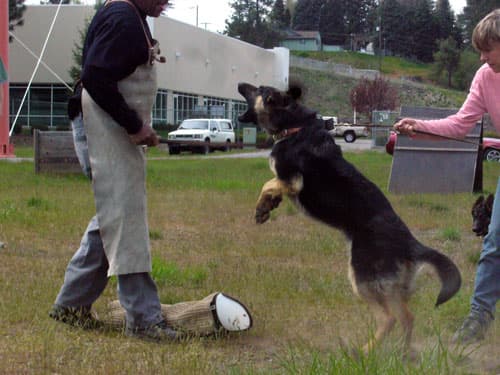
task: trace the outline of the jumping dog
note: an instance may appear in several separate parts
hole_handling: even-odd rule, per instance
[[[242,122],[254,122],[276,139],[270,155],[270,168],[276,177],[264,184],[256,205],[255,218],[258,225],[267,222],[271,213],[280,203],[285,195],[308,215],[330,226],[342,230],[352,243],[349,270],[349,276],[354,292],[368,303],[375,314],[377,325],[376,333],[363,347],[364,353],[368,352],[389,333],[398,320],[404,330],[405,350],[410,347],[414,317],[407,304],[414,289],[414,282],[417,270],[422,263],[427,263],[434,267],[441,282],[441,289],[437,298],[436,306],[448,301],[461,287],[461,276],[455,264],[445,255],[420,243],[396,213],[387,199],[377,186],[366,178],[351,164],[344,159],[340,148],[325,128],[323,120],[318,119],[316,113],[298,102],[303,92],[300,85],[291,85],[286,92],[267,86],[256,87],[247,83],[240,83],[237,90],[247,100],[248,108],[238,119]]]

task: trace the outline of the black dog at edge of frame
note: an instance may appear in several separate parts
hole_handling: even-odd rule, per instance
[[[491,218],[494,199],[493,194],[489,194],[486,198],[483,195],[479,196],[473,205],[471,212],[473,220],[472,227],[472,231],[478,236],[484,237],[488,232]]]
[[[377,327],[374,337],[369,339],[362,349],[366,354],[390,332],[396,321],[400,322],[404,332],[405,352],[410,348],[414,317],[407,306],[413,290],[416,273],[421,263],[427,263],[434,267],[441,282],[441,289],[437,299],[436,306],[446,302],[461,288],[461,278],[458,268],[447,256],[420,243],[396,213],[380,189],[343,158],[341,150],[332,137],[324,128],[324,122],[318,119],[315,112],[299,103],[302,92],[301,86],[292,84],[286,92],[267,86],[256,87],[247,83],[239,83],[238,90],[248,103],[247,111],[238,118],[242,122],[252,122],[260,126],[276,139],[270,155],[270,168],[276,177],[265,183],[257,202],[255,218],[257,223],[264,223],[270,216],[270,211],[277,207],[285,194],[308,215],[344,232],[352,242],[349,270],[349,276],[354,292],[368,303],[375,314]]]

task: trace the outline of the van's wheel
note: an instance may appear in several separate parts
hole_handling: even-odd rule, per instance
[[[227,139],[226,144],[223,148],[222,151],[226,152],[230,151],[231,147],[231,142],[232,141],[228,140]]]
[[[203,141],[207,144],[204,144],[200,149],[201,154],[207,155],[210,151],[210,147],[209,142],[210,144],[210,139],[208,139],[208,138]]]
[[[175,146],[169,146],[168,151],[169,149],[169,154],[172,155],[176,155],[180,154],[180,148]]]
[[[347,143],[351,143],[355,141],[356,140],[356,136],[354,132],[350,131],[348,131],[344,133],[344,139]]]

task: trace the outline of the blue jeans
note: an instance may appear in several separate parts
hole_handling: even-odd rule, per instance
[[[500,179],[499,177],[494,201],[492,215],[488,233],[485,237],[483,243],[483,249],[481,253],[476,273],[474,292],[471,302],[471,312],[482,314],[486,312],[494,319],[495,313],[495,306],[500,297]]]
[[[95,215],[87,227],[79,248],[72,258],[67,267],[63,284],[54,304],[66,307],[77,307],[91,306],[103,292],[108,282],[107,271],[109,267],[100,235],[97,218]],[[144,328],[158,323],[163,320],[160,303],[156,286],[149,273],[135,273],[133,274],[118,275],[118,295],[120,303],[126,312],[126,323],[128,328]]]
[[[87,177],[91,178],[91,169],[88,151],[88,147],[87,140],[84,127],[82,114],[81,113],[71,121],[72,131],[75,149],[79,162],[82,168],[83,172]]]
[[[80,246],[67,266],[63,284],[54,304],[66,307],[76,307],[91,306],[103,292],[108,282],[107,272],[109,265],[105,254],[98,223],[97,216],[93,216],[83,236]],[[126,312],[126,323],[129,328],[143,328],[158,323],[163,320],[159,298],[156,286],[149,273],[135,273],[133,274],[118,275],[118,295],[120,303]],[[86,135],[81,114],[72,120],[72,125],[75,150],[84,173],[87,177],[91,178],[91,170]]]

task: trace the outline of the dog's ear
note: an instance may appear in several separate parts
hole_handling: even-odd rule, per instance
[[[484,199],[484,196],[482,195],[480,196],[479,196],[473,205],[473,207],[475,207],[483,203]]]
[[[491,212],[493,207],[494,198],[493,194],[489,194],[486,200],[485,204],[488,210]]]
[[[302,95],[302,87],[299,85],[290,85],[288,90],[287,93],[293,100],[298,100]]]

